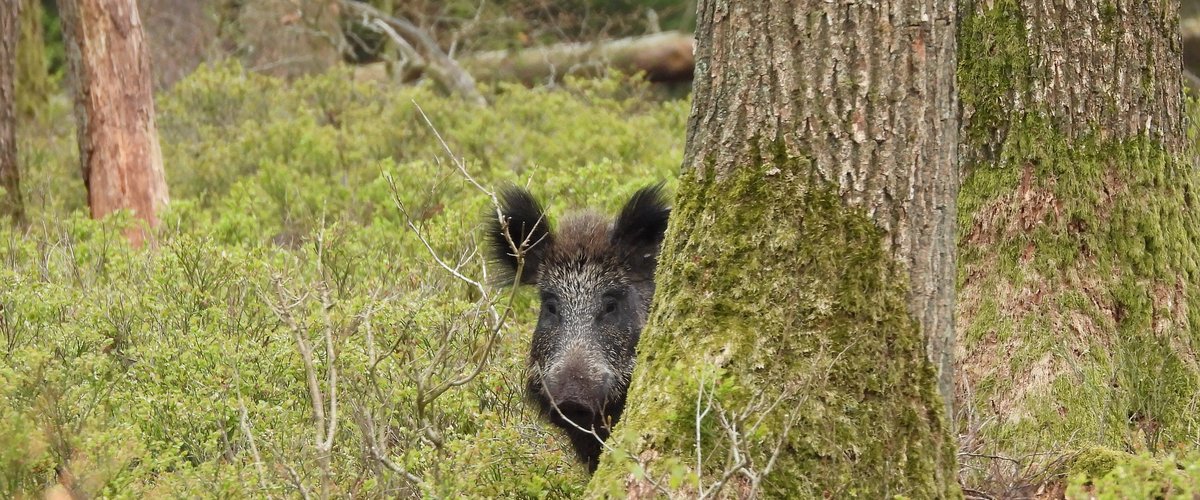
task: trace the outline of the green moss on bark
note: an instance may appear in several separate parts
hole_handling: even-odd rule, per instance
[[[626,453],[636,450],[652,478],[674,477],[677,488],[696,491],[696,476],[678,469],[696,470],[696,414],[706,406],[701,387],[710,388],[719,407],[731,413],[759,404],[746,425],[742,447],[754,470],[763,471],[778,441],[784,442],[774,467],[762,485],[768,496],[858,495],[873,498],[903,495],[915,498],[955,497],[953,444],[946,434],[933,368],[926,359],[922,336],[906,309],[906,275],[881,246],[882,233],[862,210],[846,208],[835,186],[816,180],[811,163],[779,154],[766,155],[764,162],[735,169],[724,178],[712,172],[685,172],[662,254],[655,305],[640,345],[640,356],[625,417],[611,442],[620,452],[609,453],[591,485],[593,493],[615,493],[638,487],[638,481],[626,483],[627,473],[638,468]],[[699,424],[704,455],[702,487],[709,487],[733,460],[714,411]],[[728,487],[743,490],[751,486],[738,475]],[[761,414],[766,420],[756,429],[750,426]]]
[[[1183,412],[1197,392],[1196,353],[1197,301],[1197,219],[1192,195],[1196,175],[1187,164],[1170,157],[1149,140],[1106,141],[1093,136],[1072,140],[1060,136],[1045,122],[1028,118],[1013,128],[999,162],[973,167],[960,192],[960,282],[965,290],[962,311],[968,334],[960,337],[967,351],[981,356],[961,362],[993,363],[1009,357],[1034,361],[1050,356],[1039,376],[1026,377],[1032,365],[1020,362],[1010,370],[995,370],[975,383],[986,382],[996,390],[974,392],[974,407],[983,408],[992,400],[1016,407],[996,426],[1012,445],[1091,443],[1124,448],[1181,441],[1196,420]],[[983,356],[988,344],[1013,347],[999,352],[1006,358]],[[987,279],[992,269],[1018,270],[1016,275]]]
[[[1065,131],[1028,97],[1028,81],[1037,66],[1019,28],[1024,25],[1015,1],[1004,0],[981,12],[969,13],[963,23],[959,80],[963,106],[973,114],[964,135],[967,151],[985,151],[966,166],[959,199],[959,341],[966,356],[959,359],[959,370],[970,389],[965,405],[976,421],[992,421],[976,436],[986,449],[1006,454],[1087,449],[1158,452],[1174,450],[1195,438],[1200,388],[1200,298],[1198,294],[1200,226],[1195,197],[1198,173],[1185,158],[1174,156],[1162,143],[1144,136],[1118,137],[1110,130]]]
[[[1016,0],[998,0],[987,10],[979,14],[966,16],[962,21],[958,36],[959,54],[988,54],[987,57],[960,56],[958,69],[959,95],[967,115],[974,125],[963,130],[963,138],[969,142],[987,145],[998,143],[1007,132],[1007,104],[1015,94],[1026,92],[1031,84],[1028,74],[1032,59],[1027,43],[1023,16]]]

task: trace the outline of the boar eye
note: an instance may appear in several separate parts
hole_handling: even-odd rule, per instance
[[[602,300],[602,308],[603,314],[608,315],[616,313],[619,308],[620,301],[623,297],[623,292],[608,292],[603,295]]]
[[[542,307],[545,312],[557,316],[559,313],[557,297],[553,294],[549,293],[543,293],[541,296]]]

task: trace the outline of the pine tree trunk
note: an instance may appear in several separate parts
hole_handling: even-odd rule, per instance
[[[950,0],[902,0],[884,5],[797,0],[767,2],[706,0],[699,3],[694,97],[681,183],[659,267],[655,305],[643,336],[625,418],[617,427],[610,444],[650,468],[645,481],[633,475],[624,454],[608,453],[591,486],[596,490],[642,495],[671,484],[664,476],[681,465],[702,472],[702,481],[676,474],[687,493],[698,494],[727,476],[726,493],[794,497],[935,498],[956,496],[954,443],[946,429],[946,408],[936,386],[939,372],[950,387],[949,350],[953,335],[954,224],[958,119],[955,94],[955,5]]]
[[[19,37],[20,2],[16,0],[0,0],[0,217],[8,217],[15,221],[23,220],[23,205],[21,200],[16,139],[15,78],[16,68],[17,44]]]
[[[117,210],[128,209],[152,228],[157,225],[157,214],[168,202],[168,194],[155,123],[151,76],[141,23],[134,0],[59,0],[59,5],[75,97],[75,111],[82,168],[92,216],[101,218]],[[147,234],[141,229],[135,228],[126,232],[131,242],[138,246]]]
[[[1161,450],[1195,436],[1200,390],[1200,267],[1200,218],[1197,214],[1197,179],[1185,130],[1177,1],[1114,2],[1102,1],[1001,0],[962,5],[959,81],[964,114],[962,191],[960,201],[959,387],[970,437],[964,448],[1011,456],[1100,446],[1126,450]]]

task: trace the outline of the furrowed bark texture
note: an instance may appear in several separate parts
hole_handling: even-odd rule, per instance
[[[655,305],[639,348],[640,356],[624,421],[618,425],[611,444],[649,465],[651,479],[681,464],[701,472],[702,481],[684,478],[681,488],[697,494],[739,466],[751,472],[731,474],[724,487],[741,496],[761,487],[767,497],[956,497],[954,443],[946,431],[946,408],[937,389],[938,366],[950,387],[949,350],[952,334],[957,128],[955,86],[954,2],[941,0],[841,3],[794,1],[702,1],[699,6],[695,86],[682,179],[660,263]],[[621,454],[608,453],[592,484],[593,492],[641,494],[655,489],[648,481],[635,479]]]
[[[0,0],[0,192],[0,217],[7,217],[15,221],[23,220],[23,205],[21,199],[16,141],[16,108],[15,83],[17,44],[19,38],[20,0]]]
[[[60,0],[59,5],[75,97],[75,111],[83,177],[93,218],[101,218],[119,209],[129,209],[152,228],[158,224],[157,214],[169,199],[155,123],[151,74],[140,20],[134,0]],[[133,228],[126,233],[133,244],[140,244],[145,235],[141,229]]]
[[[961,4],[959,83],[964,113],[962,194],[959,199],[959,389],[969,450],[1016,456],[1035,451],[1067,451],[1100,446],[1129,451],[1158,451],[1195,438],[1200,389],[1197,354],[1200,350],[1197,251],[1200,236],[1193,151],[1185,132],[1182,94],[1178,2],[1160,0],[1139,2],[1018,0]]]

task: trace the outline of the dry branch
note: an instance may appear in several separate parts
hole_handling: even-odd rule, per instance
[[[453,59],[448,56],[427,33],[409,21],[395,17],[363,2],[351,0],[341,0],[341,3],[354,13],[362,17],[361,24],[369,29],[380,30],[379,22],[385,23],[388,29],[382,29],[410,58],[419,57],[419,66],[432,78],[450,92],[478,105],[485,105],[486,101],[478,91],[471,74],[466,71]]]

